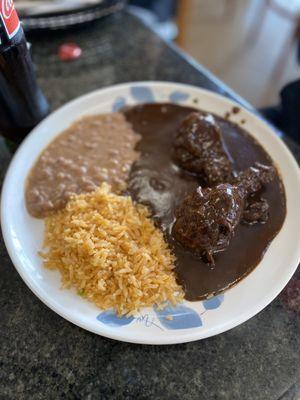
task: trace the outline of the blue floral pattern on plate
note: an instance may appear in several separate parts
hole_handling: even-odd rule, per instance
[[[215,296],[209,299],[205,300],[202,302],[205,309],[208,310],[212,310],[218,308],[222,303],[224,299],[224,295],[222,294]]]
[[[153,102],[155,101],[154,96],[152,91],[149,87],[143,86],[133,86],[130,88],[130,92],[133,98],[138,101],[142,103]]]
[[[170,305],[162,310],[158,310],[155,306],[154,309],[155,313],[160,321],[161,325],[167,329],[173,329],[171,330],[180,329],[184,329],[200,327],[202,326],[202,321],[198,313],[194,310],[188,307],[183,304],[178,304],[180,305],[174,306]]]
[[[180,91],[174,91],[170,93],[169,98],[170,101],[176,103],[181,102],[186,100],[191,96],[188,93]]]
[[[126,99],[123,97],[117,97],[114,102],[112,106],[112,111],[115,112],[119,111],[122,108],[126,105]]]
[[[169,305],[160,311],[157,307],[153,307],[153,311],[162,327],[168,330],[185,329],[200,327],[203,325],[202,319],[198,312],[182,303],[175,306]],[[151,313],[143,314],[137,317],[128,317],[124,316],[119,318],[113,310],[109,310],[101,313],[96,317],[99,322],[114,328],[125,326],[130,324],[134,321],[144,324],[145,327],[155,326],[161,329],[159,325],[155,321],[155,317]],[[205,314],[208,311],[218,309],[224,300],[224,295],[220,294],[209,299],[202,301],[203,306],[205,310],[203,311],[201,315]]]
[[[125,316],[121,317],[117,316],[115,312],[113,310],[109,310],[101,313],[96,317],[98,321],[102,322],[102,323],[111,327],[119,327],[123,326],[128,325],[134,320],[134,316],[128,317]]]

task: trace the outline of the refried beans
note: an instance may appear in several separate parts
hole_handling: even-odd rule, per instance
[[[108,182],[117,193],[126,187],[126,182],[132,163],[138,158],[139,154],[135,149],[136,144],[140,140],[140,136],[132,129],[131,125],[121,113],[88,116],[80,119],[63,132],[43,151],[28,177],[25,196],[27,208],[31,215],[38,218],[43,218],[52,212],[63,208],[72,194],[93,191],[103,182]]]

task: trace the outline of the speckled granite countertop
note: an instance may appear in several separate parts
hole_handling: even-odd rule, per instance
[[[25,285],[15,270],[1,240],[0,245],[0,399],[91,399],[155,399],[186,400],[190,399],[221,400],[300,400],[300,333],[299,300],[296,295],[299,290],[299,274],[293,278],[286,290],[263,311],[243,325],[221,335],[193,343],[160,347],[135,345],[117,342],[94,335],[75,326],[58,316],[37,299]],[[189,83],[210,89],[229,96],[235,96],[201,67],[168,46],[131,16],[123,13],[86,27],[63,33],[41,34],[30,37],[39,80],[51,104],[52,109],[79,95],[101,87],[121,82],[141,80],[165,80]],[[82,59],[66,64],[59,61],[56,56],[58,45],[67,41],[74,41],[84,48]],[[10,156],[1,141],[0,146],[0,161],[2,166],[9,164]],[[287,142],[299,161],[300,157],[299,146],[288,140]]]

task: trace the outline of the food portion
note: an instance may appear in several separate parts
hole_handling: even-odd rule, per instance
[[[212,265],[215,265],[213,254],[222,251],[226,250],[243,213],[244,201],[243,195],[237,186],[233,186],[225,183],[226,184],[220,184],[212,188],[203,189],[200,187],[194,192],[186,197],[174,213],[176,218],[172,232],[176,240],[186,248],[202,257],[204,261]]]
[[[183,299],[183,291],[177,283],[173,272],[174,266],[174,257],[164,239],[161,231],[155,227],[150,217],[147,208],[141,205],[135,205],[129,196],[123,196],[112,193],[110,186],[104,183],[96,191],[86,194],[74,195],[68,203],[65,209],[51,215],[45,219],[45,238],[44,245],[47,249],[42,255],[45,267],[59,270],[62,277],[62,284],[64,288],[75,287],[80,295],[93,302],[103,310],[114,308],[119,315],[133,315],[142,307],[157,305],[161,307],[169,301],[175,304]]]
[[[260,198],[259,200],[255,200],[255,198],[248,197],[245,208],[243,214],[242,222],[245,223],[251,224],[260,223],[266,223],[269,215],[269,205],[266,199]]]
[[[140,137],[132,128],[121,113],[112,113],[85,117],[79,120],[57,137],[43,152],[29,175],[25,194],[27,209],[32,216],[40,218],[48,215],[49,213],[63,208],[72,194],[93,191],[103,182],[110,183],[116,192],[124,189],[131,165],[138,157],[135,147]]]
[[[45,267],[61,271],[63,288],[75,287],[79,294],[103,309],[114,308],[119,315],[132,315],[145,306],[163,306],[170,302],[175,304],[183,299],[194,300],[204,299],[227,289],[249,274],[259,263],[272,240],[280,230],[286,215],[285,193],[280,177],[270,157],[254,138],[239,126],[223,118],[201,111],[175,104],[145,104],[126,108],[117,113],[85,117],[74,124],[60,135],[44,150],[29,175],[26,190],[26,203],[29,213],[36,217],[45,217],[45,247],[42,255]]]
[[[193,112],[187,116],[181,124],[174,143],[174,156],[177,163],[183,168],[192,173],[198,174],[204,181],[209,186],[229,181],[232,176],[232,166],[229,155],[223,142],[220,128],[212,114],[200,112]]]
[[[257,201],[248,205],[248,198],[261,190],[263,186],[272,181],[275,175],[274,167],[270,166],[266,166],[256,163],[254,166],[241,173],[234,179],[232,184],[228,183],[224,183],[203,189],[199,186],[197,190],[187,196],[175,211],[176,220],[173,226],[173,235],[184,247],[203,257],[211,265],[216,265],[212,254],[226,250],[235,233],[236,228],[243,217],[246,222],[253,223],[266,222],[268,216],[267,212],[268,208],[268,204],[266,200]]]
[[[260,262],[270,243],[282,227],[286,213],[285,193],[280,177],[270,157],[258,142],[241,127],[223,118],[202,112],[195,114],[195,109],[174,104],[146,104],[128,109],[124,113],[134,130],[142,136],[136,147],[141,156],[132,166],[128,184],[128,193],[138,202],[148,206],[157,226],[161,228],[176,257],[176,272],[178,281],[184,289],[186,299],[191,300],[203,299],[223,291],[232,286],[250,273]],[[182,163],[178,155],[184,155]],[[184,237],[178,228],[183,229]],[[214,162],[217,166],[215,174]]]
[[[273,180],[276,175],[276,169],[272,166],[267,166],[259,163],[255,163],[254,166],[247,169],[238,174],[233,183],[238,186],[242,192],[244,197],[244,208],[242,220],[243,223],[253,224],[258,223],[266,223],[269,215],[268,211],[269,209],[269,205],[267,200],[257,195],[265,186]]]

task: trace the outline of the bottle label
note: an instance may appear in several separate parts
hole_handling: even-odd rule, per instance
[[[14,5],[13,0],[0,0],[0,17],[8,37],[10,40],[17,33],[20,27],[20,22]]]

